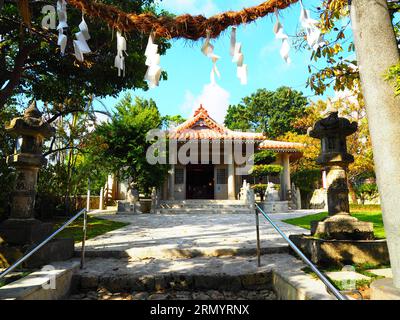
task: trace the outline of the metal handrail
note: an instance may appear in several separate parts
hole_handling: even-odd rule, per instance
[[[18,266],[25,261],[51,240],[59,233],[65,229],[69,225],[83,214],[84,216],[84,220],[83,227],[84,231],[83,240],[82,244],[83,246],[81,254],[81,268],[83,268],[84,256],[85,251],[84,246],[86,234],[87,214],[87,209],[85,208],[80,211],[63,224],[62,226],[55,231],[39,244],[9,267],[4,271],[0,275],[0,279],[4,277],[12,271]]]
[[[256,210],[258,209],[264,217],[274,228],[282,237],[289,245],[299,256],[312,270],[325,285],[332,293],[338,300],[348,300],[348,298],[341,294],[339,290],[335,287],[333,285],[323,274],[302,252],[282,231],[272,220],[259,206],[256,202],[255,204]]]

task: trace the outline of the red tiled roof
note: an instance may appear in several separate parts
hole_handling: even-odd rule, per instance
[[[210,117],[207,110],[201,105],[195,112],[193,116],[183,123],[175,128],[168,131],[168,135],[170,139],[184,140],[195,139],[224,140],[240,139],[245,140],[264,140],[267,138],[261,133],[245,132],[233,131],[218,123]]]
[[[265,141],[261,142],[258,148],[264,150],[279,150],[291,152],[297,152],[302,149],[304,145],[300,143],[286,142],[281,141],[263,140]]]
[[[180,140],[253,140],[258,142],[262,141],[260,145],[260,149],[280,150],[290,152],[296,152],[298,148],[302,147],[302,145],[297,143],[284,142],[267,140],[266,136],[261,133],[249,132],[243,132],[231,130],[213,120],[209,115],[206,109],[201,104],[200,107],[195,111],[193,116],[177,127],[168,131],[168,135],[169,139]]]

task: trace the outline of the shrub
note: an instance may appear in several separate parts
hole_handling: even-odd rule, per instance
[[[270,175],[275,175],[280,174],[283,169],[284,168],[280,165],[268,165],[260,164],[262,165],[257,165],[253,166],[252,170],[251,175],[255,177],[264,177]]]
[[[259,196],[262,202],[264,199],[264,197],[267,186],[267,184],[256,184],[251,186],[251,188],[254,190],[255,194]]]
[[[377,197],[378,195],[378,188],[376,184],[374,183],[366,183],[356,187],[355,191],[357,196],[361,201],[364,205],[364,203],[366,200],[371,200]]]

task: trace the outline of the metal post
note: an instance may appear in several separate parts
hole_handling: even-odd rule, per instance
[[[80,269],[83,269],[85,261],[85,243],[86,239],[87,221],[87,210],[85,210],[83,217],[83,237],[82,241],[81,256]]]
[[[88,183],[87,200],[87,206],[83,216],[83,236],[82,243],[81,256],[80,269],[83,269],[85,261],[85,246],[87,227],[87,213],[89,212],[90,208],[90,179],[88,179]]]
[[[256,226],[257,244],[257,262],[259,268],[261,265],[261,257],[260,242],[259,225],[259,213],[257,209],[255,209],[256,222]]]
[[[88,183],[87,198],[86,211],[89,211],[90,209],[90,180],[88,177]]]

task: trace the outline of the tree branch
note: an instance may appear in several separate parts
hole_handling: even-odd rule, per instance
[[[82,112],[85,111],[81,108],[76,108],[78,109],[73,109],[62,111],[54,115],[46,122],[49,123],[49,124],[55,121],[58,117],[78,112]]]
[[[45,157],[51,154],[61,151],[68,150],[72,150],[74,149],[80,151],[78,152],[84,153],[84,152],[81,148],[74,146],[68,146],[60,148],[54,150],[50,150],[42,155],[45,156]]]
[[[15,60],[14,68],[11,74],[8,84],[3,88],[5,89],[0,90],[0,109],[2,109],[8,99],[12,96],[14,89],[18,86],[19,82],[24,70],[23,68],[26,60],[30,53],[30,52],[34,50],[36,46],[32,45],[23,45],[20,48]]]

